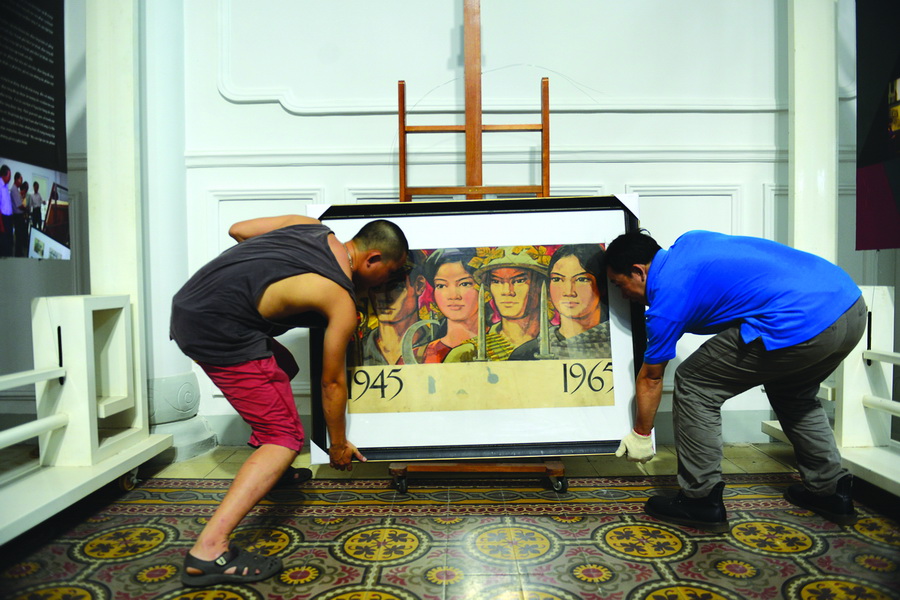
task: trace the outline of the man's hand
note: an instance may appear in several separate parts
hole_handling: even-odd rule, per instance
[[[343,443],[333,444],[329,447],[330,465],[333,468],[339,470],[352,470],[351,462],[354,457],[361,462],[366,462],[366,459],[353,444],[348,441],[344,441]]]
[[[645,463],[655,456],[651,435],[643,435],[632,430],[621,442],[615,454],[618,457],[626,456],[628,461]]]

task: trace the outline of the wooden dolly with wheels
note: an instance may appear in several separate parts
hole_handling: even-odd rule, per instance
[[[393,479],[393,486],[402,494],[408,493],[408,485],[407,474],[412,473],[453,473],[464,472],[487,473],[510,473],[535,474],[540,477],[547,477],[552,489],[560,493],[566,493],[568,489],[568,484],[563,463],[559,459],[540,462],[479,462],[475,461],[457,462],[434,461],[430,462],[398,462],[390,463],[389,471]]]

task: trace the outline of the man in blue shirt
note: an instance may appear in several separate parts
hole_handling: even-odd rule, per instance
[[[716,334],[677,367],[674,385],[673,414],[680,492],[676,498],[651,497],[646,506],[647,513],[662,520],[718,532],[729,530],[723,501],[721,407],[727,399],[762,384],[783,429],[793,446],[803,484],[790,485],[785,498],[844,526],[857,520],[850,493],[853,478],[843,467],[828,420],[816,396],[819,386],[857,344],[865,328],[867,308],[858,287],[842,269],[821,258],[768,240],[693,230],[682,235],[665,251],[649,236],[637,231],[617,237],[606,250],[607,275],[626,299],[646,305],[647,347],[636,381],[636,415],[634,429],[623,440],[616,454],[643,463],[654,456],[650,435],[662,393],[662,381],[667,362],[676,356],[675,344],[685,333]]]

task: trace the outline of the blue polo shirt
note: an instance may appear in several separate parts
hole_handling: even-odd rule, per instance
[[[644,359],[649,364],[658,364],[676,357],[676,342],[686,333],[714,334],[739,323],[742,339],[747,343],[759,338],[767,350],[785,348],[811,339],[835,322],[861,296],[861,291],[845,271],[825,259],[766,239],[727,235],[704,231],[692,231],[681,235],[669,249],[658,251],[651,263],[648,275],[646,293],[649,304],[646,313],[648,344]]]

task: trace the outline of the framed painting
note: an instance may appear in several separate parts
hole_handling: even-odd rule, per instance
[[[359,297],[359,329],[348,350],[348,437],[370,461],[442,458],[501,458],[611,453],[632,424],[635,368],[643,351],[633,342],[632,330],[643,322],[642,312],[608,290],[603,263],[604,247],[619,234],[637,227],[636,197],[595,197],[425,202],[327,207],[317,216],[343,240],[349,240],[369,220],[388,219],[403,229],[411,248],[406,266],[395,278]],[[313,383],[312,461],[317,464],[329,462],[319,386]],[[316,383],[322,372],[318,360],[321,331],[310,335],[311,378]]]

